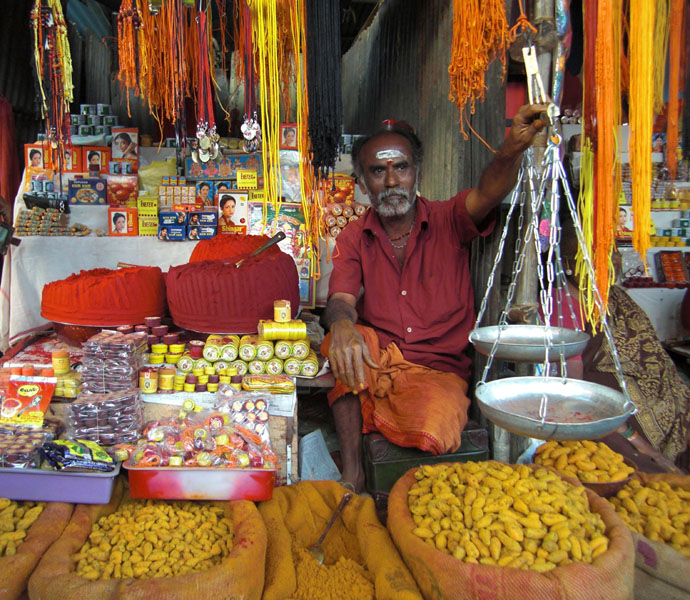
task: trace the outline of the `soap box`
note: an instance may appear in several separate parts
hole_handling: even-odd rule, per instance
[[[181,241],[186,239],[186,226],[170,225],[164,225],[160,224],[158,228],[158,239],[162,240]]]
[[[188,225],[198,225],[211,226],[215,227],[217,224],[217,213],[209,211],[202,212],[190,212],[188,215]]]
[[[102,179],[91,178],[85,179],[74,179],[69,181],[68,186],[68,199],[70,204],[87,205],[106,205],[106,181]]]
[[[159,213],[159,225],[167,225],[165,226],[175,225],[184,227],[187,223],[187,216],[186,212],[182,211],[163,211]]]
[[[192,240],[209,239],[216,236],[216,227],[211,226],[191,225],[188,226],[187,237],[188,240]]]

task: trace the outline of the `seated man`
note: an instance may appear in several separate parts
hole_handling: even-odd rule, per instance
[[[467,385],[472,363],[464,353],[475,318],[468,260],[470,242],[476,237],[491,232],[494,220],[486,218],[515,185],[522,154],[545,124],[536,117],[546,108],[541,104],[520,108],[505,142],[483,173],[476,188],[463,191],[447,202],[431,202],[416,195],[422,160],[422,144],[412,131],[399,123],[355,142],[352,151],[353,165],[361,191],[369,196],[373,209],[338,235],[324,323],[330,331],[321,349],[328,358],[337,383],[329,395],[343,461],[343,482],[359,493],[364,487],[361,432],[378,431],[396,445],[413,447],[439,454],[457,449],[467,418]]]

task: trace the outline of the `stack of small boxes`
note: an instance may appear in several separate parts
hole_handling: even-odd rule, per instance
[[[96,104],[84,104],[80,105],[80,114],[70,114],[70,129],[72,135],[86,136],[95,135],[110,135],[112,131],[112,127],[118,125],[118,117],[111,114],[112,108],[111,104],[100,103]]]
[[[680,218],[674,218],[671,223],[671,228],[657,229],[657,235],[650,237],[651,245],[654,246],[668,247],[681,246],[683,247],[690,246],[690,211],[682,210]]]
[[[178,205],[195,204],[196,196],[196,190],[194,185],[187,185],[185,176],[163,176],[162,184],[159,188],[159,203],[162,210],[173,210],[173,205]]]
[[[139,236],[156,236],[158,232],[158,198],[151,196],[139,196],[137,202],[138,226],[138,232]]]

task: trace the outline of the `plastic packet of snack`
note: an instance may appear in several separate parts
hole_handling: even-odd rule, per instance
[[[258,375],[244,375],[242,383],[243,389],[249,391],[267,391],[273,393],[290,393],[294,391],[295,387],[293,379],[286,375],[276,375],[260,374]]]
[[[116,468],[112,457],[96,443],[86,440],[56,440],[42,444],[40,451],[50,466],[56,469],[68,471],[77,470],[91,470],[109,472]]]
[[[42,427],[45,415],[53,395],[58,380],[54,377],[43,377],[12,375],[10,379],[7,392],[0,406],[0,423],[4,424],[38,428]]]

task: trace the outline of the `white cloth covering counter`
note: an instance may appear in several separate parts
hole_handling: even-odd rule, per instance
[[[97,237],[93,235],[85,237],[57,236],[53,237],[35,236],[22,237],[20,246],[11,246],[4,260],[0,290],[0,349],[4,351],[14,342],[36,330],[41,330],[48,322],[40,316],[41,297],[43,286],[47,283],[65,278],[74,273],[95,268],[116,268],[119,262],[145,266],[158,266],[165,272],[170,266],[184,264],[188,261],[196,242],[163,242],[154,237]],[[71,223],[81,222],[91,226],[106,228],[108,207],[72,206]],[[15,217],[18,210],[25,207],[21,187],[15,199]]]

